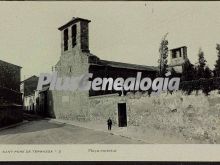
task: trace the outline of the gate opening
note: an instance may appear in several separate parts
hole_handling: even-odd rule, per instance
[[[126,103],[118,103],[118,121],[119,127],[126,127],[127,125],[127,114],[126,107]]]

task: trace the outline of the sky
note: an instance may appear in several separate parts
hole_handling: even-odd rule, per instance
[[[38,75],[43,72],[50,73],[52,68],[57,62],[61,54],[61,38],[60,32],[57,28],[69,21],[74,17],[79,17],[91,20],[89,27],[89,32],[90,52],[103,59],[144,65],[157,66],[157,62],[159,57],[159,45],[162,37],[168,32],[169,49],[182,46],[187,46],[188,50],[188,57],[192,63],[196,63],[198,58],[198,52],[200,47],[204,52],[207,63],[212,69],[217,58],[216,47],[216,43],[220,43],[220,2],[173,2],[169,1],[165,2],[130,2],[132,1],[117,2],[113,1],[99,2],[84,1],[80,2],[63,1],[45,2],[0,2],[0,59],[20,66],[22,67],[22,72],[21,79],[27,78],[33,75]]]

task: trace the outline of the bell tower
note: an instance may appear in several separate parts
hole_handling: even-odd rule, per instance
[[[182,46],[182,47],[175,48],[170,50],[170,60],[169,67],[174,69],[176,72],[181,73],[182,73],[183,69],[182,70],[182,66],[187,59],[187,48],[186,46]]]
[[[88,26],[91,21],[86,19],[76,17],[73,17],[72,20],[71,20],[62,26],[58,28],[61,32],[61,53],[62,55],[68,53],[73,52],[71,51],[89,52],[89,26]]]
[[[187,58],[187,48],[188,47],[184,46],[182,47],[181,47],[173,49],[170,50],[170,64],[171,66],[182,65],[184,63]]]

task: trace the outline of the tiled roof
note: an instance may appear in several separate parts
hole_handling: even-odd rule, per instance
[[[34,75],[20,82],[22,83],[33,78],[40,78],[38,76]]]
[[[9,65],[12,65],[17,67],[22,68],[22,67],[8,62],[1,60],[0,61],[0,62],[5,63]]]
[[[62,26],[58,28],[58,30],[62,30],[69,26],[70,25],[75,23],[79,21],[83,21],[90,22],[92,21],[86,19],[75,17],[77,18],[73,17],[72,20],[71,20]]]
[[[157,71],[158,69],[157,67],[151,66],[140,65],[134,64],[126,63],[111,61],[102,60],[100,61],[108,65],[113,67],[126,68],[131,69],[144,70],[148,70]]]
[[[99,65],[108,66],[116,68],[124,68],[129,69],[142,70],[155,71],[159,71],[159,68],[154,66],[139,65],[135,64],[125,63],[112,61],[102,60],[98,60],[97,63],[92,63],[92,65]]]

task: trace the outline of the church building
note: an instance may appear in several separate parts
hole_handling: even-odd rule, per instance
[[[136,77],[137,72],[141,72],[143,77],[149,77],[153,79],[157,76],[158,71],[158,67],[132,64],[103,60],[90,52],[89,45],[89,23],[92,21],[82,18],[74,18],[59,28],[61,34],[61,55],[59,60],[53,68],[58,73],[58,77],[73,76],[79,76],[86,73],[93,73],[93,78],[98,77],[111,77],[114,79],[118,77],[122,77],[125,79],[129,77]],[[47,98],[45,103],[48,111],[45,113],[51,117],[70,120],[101,120],[106,121],[110,117],[112,118],[114,123],[121,127],[127,126],[129,122],[129,111],[133,111],[129,107],[127,95],[120,91],[109,90],[105,91],[92,91],[91,89],[88,91],[56,91],[42,90],[46,98]]]

